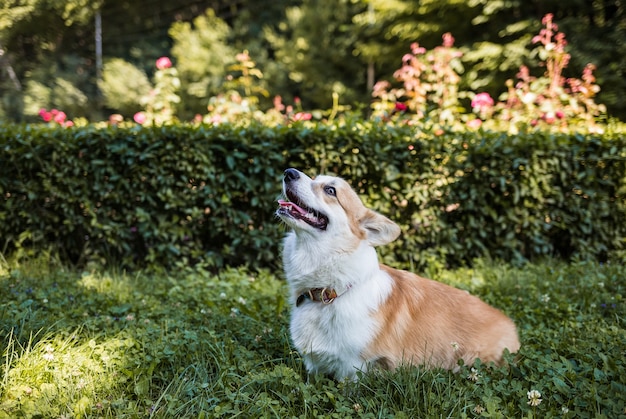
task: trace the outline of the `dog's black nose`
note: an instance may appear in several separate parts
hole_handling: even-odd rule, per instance
[[[286,170],[285,169],[284,176],[285,181],[289,182],[297,180],[300,176],[300,172],[294,168],[290,168]]]

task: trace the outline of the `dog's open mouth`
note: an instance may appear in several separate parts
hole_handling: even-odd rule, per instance
[[[328,223],[328,217],[318,211],[305,206],[294,196],[287,192],[287,200],[278,200],[279,205],[278,214],[292,217],[292,218],[303,221],[312,226],[321,230],[326,230]],[[293,201],[299,202],[297,204]]]

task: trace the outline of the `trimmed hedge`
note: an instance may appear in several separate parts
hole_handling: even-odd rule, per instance
[[[319,172],[337,173],[351,182],[367,204],[401,224],[403,233],[397,242],[380,250],[385,260],[420,267],[435,257],[455,266],[484,256],[518,262],[545,256],[596,258],[603,261],[614,254],[623,256],[626,243],[626,138],[618,135],[590,136],[533,132],[514,135],[486,132],[426,133],[412,127],[388,127],[358,120],[335,125],[297,124],[289,127],[177,126],[146,128],[59,128],[43,126],[0,125],[0,244],[5,254],[20,250],[36,251],[53,248],[65,260],[81,264],[91,261],[134,267],[156,264],[168,267],[201,261],[217,266],[248,264],[253,267],[279,266],[280,240],[285,231],[274,216],[284,168],[298,167],[313,175]]]

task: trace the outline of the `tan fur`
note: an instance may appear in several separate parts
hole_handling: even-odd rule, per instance
[[[452,369],[456,367],[459,359],[463,359],[465,364],[471,364],[478,357],[484,362],[500,363],[505,347],[511,352],[516,352],[520,346],[515,326],[509,318],[499,311],[466,292],[435,281],[423,278],[406,271],[402,271],[381,265],[381,269],[393,279],[393,291],[376,314],[376,318],[381,326],[379,333],[364,354],[364,359],[376,359],[383,367],[394,368],[403,363],[421,364]]]
[[[515,352],[521,347],[514,323],[501,312],[466,292],[410,273],[379,265],[374,247],[392,242],[400,233],[399,226],[386,217],[367,208],[346,181],[332,176],[320,176],[313,179],[294,169],[287,169],[283,186],[284,195],[301,205],[313,209],[327,218],[328,223],[319,228],[302,220],[302,209],[294,214],[293,203],[283,201],[277,213],[292,230],[285,238],[283,257],[286,277],[291,291],[292,312],[290,330],[294,344],[301,354],[310,373],[328,373],[339,379],[353,377],[358,369],[365,371],[373,364],[390,370],[404,363],[456,369],[460,360],[471,365],[477,357],[484,362],[501,363],[504,349]],[[339,296],[329,305],[301,297],[309,289],[334,289]]]

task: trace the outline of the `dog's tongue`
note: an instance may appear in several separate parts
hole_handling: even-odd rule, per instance
[[[302,216],[306,216],[308,212],[295,204],[293,202],[287,201],[281,199],[277,201],[279,202],[278,203],[281,207],[285,207],[291,210],[294,210],[301,214]]]

